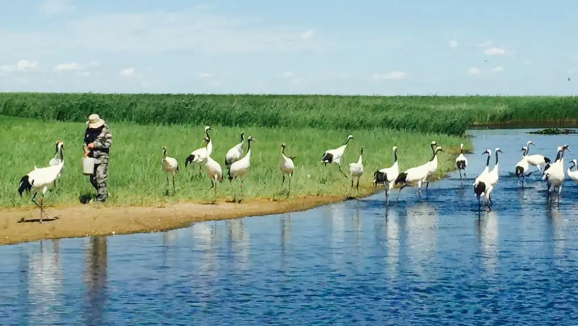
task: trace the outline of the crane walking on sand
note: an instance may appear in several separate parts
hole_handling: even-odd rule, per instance
[[[61,153],[61,160],[55,165],[42,168],[36,168],[21,178],[18,189],[21,198],[24,191],[29,192],[33,190],[34,194],[31,200],[34,204],[40,208],[40,223],[43,223],[43,216],[50,220],[50,218],[44,209],[45,196],[50,186],[54,184],[58,177],[61,173],[64,166],[64,158],[62,150]],[[41,194],[41,200],[39,205],[35,199],[39,191]]]
[[[352,139],[354,139],[353,135],[349,135],[347,139],[342,146],[339,147],[335,149],[331,149],[326,151],[323,155],[321,162],[326,166],[328,164],[337,164],[340,172],[347,178],[347,175],[343,172],[341,168],[340,161],[348,144],[348,142]]]
[[[163,157],[162,162],[161,160],[163,170],[166,174],[167,182],[167,187],[170,187],[170,184],[169,175],[172,175],[173,194],[176,193],[175,180],[174,175],[179,172],[179,168],[177,160],[175,158],[169,157],[167,155],[167,150],[166,146],[163,146],[162,149]],[[167,194],[169,190],[167,188]]]

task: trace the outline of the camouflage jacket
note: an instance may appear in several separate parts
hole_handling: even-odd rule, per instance
[[[102,129],[99,135],[92,141],[94,144],[94,148],[90,151],[88,156],[96,159],[100,163],[108,163],[109,159],[110,149],[113,143],[112,138],[112,134],[107,124],[105,124]],[[84,142],[87,146],[91,141],[91,130],[87,128]]]

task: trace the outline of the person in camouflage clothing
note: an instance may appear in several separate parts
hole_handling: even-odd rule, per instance
[[[96,200],[99,202],[104,202],[108,196],[107,181],[110,149],[112,145],[112,134],[107,124],[96,113],[89,116],[87,123],[87,128],[85,134],[84,143],[88,152],[88,156],[95,159],[95,171],[90,177],[90,181],[97,192]]]

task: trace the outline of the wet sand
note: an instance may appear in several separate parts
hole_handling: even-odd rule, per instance
[[[277,214],[305,210],[322,205],[346,200],[346,196],[311,196],[313,197],[293,198],[281,201],[261,200],[252,200],[241,203],[234,203],[220,202],[216,204],[190,203],[180,203],[156,207],[114,207],[82,205],[66,207],[47,207],[47,213],[52,217],[59,217],[54,220],[45,220],[42,224],[38,222],[39,214],[39,209],[0,209],[0,245],[13,244],[43,240],[77,237],[164,231],[171,229],[186,227],[194,222],[238,218],[249,216]],[[383,188],[363,190],[361,195],[367,196]]]

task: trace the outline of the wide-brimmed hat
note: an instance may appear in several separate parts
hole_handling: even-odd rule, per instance
[[[89,128],[98,128],[104,125],[105,123],[105,121],[100,118],[99,115],[95,114],[91,114],[88,118],[88,121],[86,122]]]

